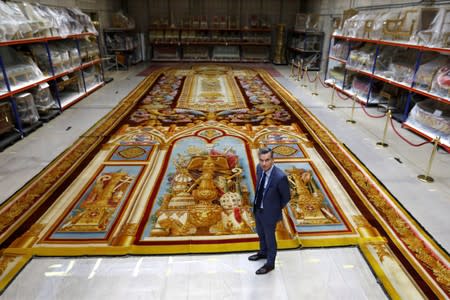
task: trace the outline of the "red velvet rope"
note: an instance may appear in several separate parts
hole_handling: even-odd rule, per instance
[[[323,81],[322,80],[320,77],[321,76],[317,76],[319,77],[319,80],[321,84],[324,88],[330,88],[330,86],[328,85]]]
[[[410,145],[414,147],[419,147],[429,143],[431,143],[431,141],[426,141],[422,143],[416,144],[413,143],[409,141],[398,132],[393,123],[393,121],[391,118],[390,122],[393,129],[396,134],[403,140]]]
[[[337,93],[338,97],[345,101],[346,100],[350,99],[350,97],[344,94],[344,98],[342,95],[341,97],[341,90],[340,92],[337,88],[336,91],[336,95]]]
[[[309,82],[311,83],[317,80],[317,75],[316,78],[313,80],[311,80],[309,75],[308,72],[305,71]]]
[[[386,116],[386,113],[385,113],[381,115],[373,115],[367,112],[367,111],[365,107],[361,102],[360,104],[363,110],[366,115],[372,118],[382,118]]]

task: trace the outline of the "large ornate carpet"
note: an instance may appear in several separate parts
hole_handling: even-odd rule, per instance
[[[0,262],[0,278],[2,290],[33,256],[121,255],[248,251],[257,249],[258,245],[251,205],[254,194],[257,150],[262,144],[274,150],[276,164],[286,172],[290,181],[292,198],[277,228],[278,248],[342,246],[357,245],[391,297],[449,296],[450,275],[447,255],[345,147],[336,140],[325,127],[263,69],[218,65],[196,65],[188,68],[164,67],[153,72],[106,117],[94,126],[3,206],[0,212],[0,238],[4,248]]]

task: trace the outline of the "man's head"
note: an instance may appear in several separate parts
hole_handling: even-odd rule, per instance
[[[259,149],[258,153],[260,166],[261,166],[264,172],[268,171],[273,165],[274,164],[273,155],[272,149],[271,149],[267,147],[264,147]]]

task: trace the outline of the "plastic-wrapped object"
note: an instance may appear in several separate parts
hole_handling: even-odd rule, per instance
[[[52,75],[50,63],[48,56],[47,51],[44,45],[42,44],[32,44],[28,47],[30,47],[31,52],[33,55],[34,60],[38,66],[41,71],[42,71],[44,75],[48,76]]]
[[[397,17],[389,18],[384,21],[383,26],[383,39],[390,40],[396,40],[409,41],[410,39],[417,30],[417,26],[419,15],[419,8],[413,8],[409,9],[395,10],[400,12]]]
[[[7,92],[7,88],[6,83],[4,79],[3,73],[1,71],[0,74],[0,93],[4,93]]]
[[[447,63],[447,64],[439,68],[439,69],[433,79],[431,90],[432,93],[445,97],[450,98],[450,63]]]
[[[354,76],[352,82],[351,89],[360,96],[365,98],[368,96],[370,88],[370,79],[366,77],[358,76]]]
[[[99,48],[97,42],[88,38],[87,38],[80,40],[80,51],[81,61],[84,63],[94,60],[98,58],[99,58],[100,54]]]
[[[119,12],[114,13],[112,17],[112,26],[116,28],[132,29],[135,28],[135,21],[130,17],[125,15],[122,11],[117,11]]]
[[[337,85],[342,85],[342,84],[344,80],[344,76],[345,68],[342,64],[337,64],[339,65],[336,65],[329,70],[329,77],[334,80]]]
[[[392,62],[393,56],[395,55],[399,48],[395,47],[387,46],[383,47],[381,47],[376,62],[375,73],[381,76],[389,78],[392,78],[393,76],[390,66]]]
[[[50,91],[48,83],[43,83],[36,87],[31,90],[36,108],[37,108],[39,115],[43,115],[48,114],[49,111],[53,110],[58,108],[58,107]]]
[[[34,19],[32,14],[31,13],[29,17],[23,9],[25,7],[30,7],[31,9],[31,5],[26,3],[7,2],[7,4],[11,10],[14,14],[12,16],[14,19],[19,18],[24,18],[31,29],[31,31],[23,34],[24,38],[34,37],[38,37],[45,36],[45,32],[42,32],[43,27],[44,27],[43,23],[38,20]]]
[[[344,35],[344,26],[346,21],[355,15],[358,14],[358,11],[354,9],[347,9],[349,10],[344,10],[342,17],[343,18],[337,18],[336,20],[335,29],[333,33],[333,34],[338,35]]]
[[[239,47],[235,46],[215,46],[213,50],[213,59],[222,60],[238,60],[240,57]]]
[[[346,20],[343,26],[343,34],[347,36],[365,38],[371,38],[371,34],[374,21],[376,18],[376,14],[374,13],[361,12]]]
[[[392,60],[390,67],[393,77],[393,79],[399,82],[403,82],[411,85],[413,79],[415,63],[416,63],[418,53],[416,49],[411,49],[399,48]]]
[[[443,143],[450,144],[450,105],[437,101],[431,99],[427,99],[416,104],[411,111],[406,122],[408,124],[414,125],[416,127],[420,128],[425,131],[431,136],[440,136]]]
[[[35,36],[43,37],[52,36],[52,22],[47,15],[43,13],[39,6],[24,2],[15,3],[22,12],[31,23],[33,28],[35,32]]]
[[[58,13],[54,8],[39,4],[36,4],[35,9],[50,23],[50,27],[52,34],[52,36],[66,36],[68,33],[63,23],[63,20],[59,17]]]
[[[449,61],[448,57],[444,55],[438,55],[434,54],[432,58],[428,59],[423,54],[421,61],[423,62],[420,66],[416,74],[415,79],[415,87],[422,90],[429,91],[431,88],[433,80],[438,70],[443,66],[448,65]]]
[[[39,119],[39,115],[36,107],[34,103],[34,100],[32,94],[27,92],[28,93],[24,93],[16,94],[15,96],[15,100],[17,105],[17,109],[21,122],[26,125],[30,125],[38,121]]]
[[[0,41],[5,41],[9,40],[29,38],[33,36],[33,30],[30,25],[28,20],[20,10],[20,9],[16,10],[9,5],[2,1],[0,1]]]
[[[319,31],[321,26],[320,21],[320,15],[316,14],[309,14],[307,15],[306,24],[306,30],[309,31]]]
[[[10,103],[5,101],[1,101],[3,102],[0,102],[0,135],[3,134],[7,133],[13,130],[14,128],[14,121],[10,105]]]
[[[83,69],[83,74],[86,86],[87,91],[88,90],[96,85],[101,82],[101,76],[99,70],[95,67],[97,66],[91,66],[91,67],[84,70]]]
[[[81,11],[80,9],[76,8],[67,8],[68,13],[73,19],[77,21],[80,26],[81,26],[82,30],[81,32],[89,32],[94,34],[98,34],[98,33],[89,16]]]
[[[370,36],[371,39],[384,39],[384,32],[385,24],[386,24],[388,20],[398,19],[400,14],[400,11],[395,9],[389,9],[391,10],[383,11],[379,11],[374,19],[374,21],[372,25]]]
[[[349,48],[349,43],[342,41],[337,41],[332,47],[331,51],[331,55],[338,58],[345,59],[347,58],[347,56]]]
[[[32,82],[43,78],[43,75],[41,71],[31,58],[26,56],[10,47],[0,47],[0,56],[2,57],[5,68],[10,86],[13,89],[17,88],[24,85],[32,83]]]
[[[431,47],[450,48],[450,7],[441,7],[431,23],[427,29],[421,30],[416,35],[414,40],[418,42],[419,44],[423,44]]]
[[[348,60],[348,65],[354,68],[362,70],[371,71],[372,66],[374,61],[375,50],[376,46],[374,44],[366,43],[361,48],[357,49],[351,50]]]

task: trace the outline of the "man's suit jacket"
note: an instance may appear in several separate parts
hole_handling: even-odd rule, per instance
[[[271,173],[270,177],[265,180],[269,180],[264,191],[263,200],[262,198],[264,212],[263,217],[265,222],[271,223],[275,223],[282,219],[282,208],[289,202],[290,198],[290,190],[288,180],[286,174],[282,170],[275,166],[274,166]],[[257,188],[261,179],[262,173],[262,168],[258,163],[257,170]],[[256,192],[255,195],[256,198]]]

